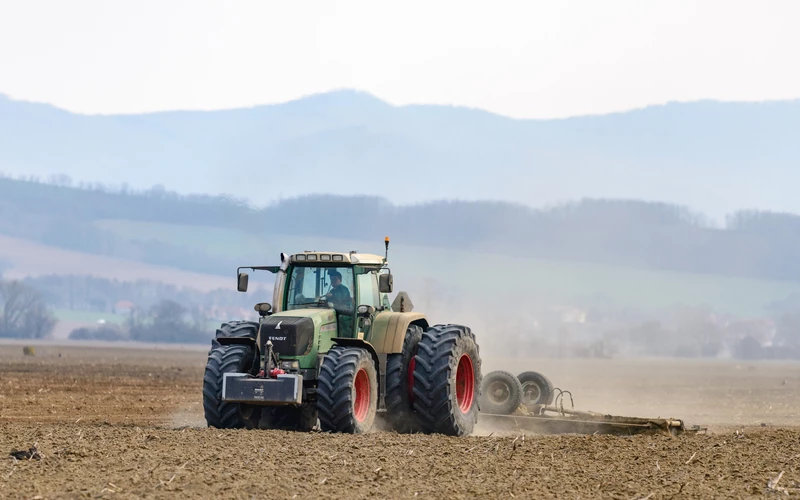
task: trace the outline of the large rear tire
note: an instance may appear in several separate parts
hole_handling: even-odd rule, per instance
[[[378,389],[377,371],[370,353],[363,348],[336,346],[332,347],[324,357],[319,373],[317,392],[317,406],[320,425],[322,431],[338,432],[358,434],[365,433],[372,429],[377,411]]]
[[[494,414],[509,415],[518,409],[521,404],[523,388],[519,379],[511,373],[506,371],[498,370],[489,373],[483,376],[481,387],[480,408],[482,412]]]
[[[408,433],[421,432],[422,428],[419,418],[413,407],[414,393],[413,395],[415,358],[423,333],[422,328],[416,325],[410,325],[407,329],[401,353],[387,355],[386,374],[386,392],[385,401],[387,420],[392,429],[400,433]]]
[[[253,364],[254,353],[250,347],[243,345],[219,345],[209,351],[203,382],[203,402],[205,418],[208,426],[222,429],[253,428],[257,423],[259,416],[254,414],[256,409],[250,406],[237,403],[230,403],[222,401],[222,390],[224,373],[240,373],[247,372]]]
[[[470,435],[478,418],[481,377],[481,361],[478,347],[473,332],[467,327],[456,325],[436,325],[424,332],[418,348],[414,373],[414,408],[418,412],[424,432],[458,436]]]

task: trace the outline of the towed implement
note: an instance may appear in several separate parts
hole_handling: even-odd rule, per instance
[[[282,253],[280,266],[250,266],[237,269],[239,292],[247,291],[249,276],[241,269],[262,270],[275,274],[272,303],[256,303],[259,321],[231,321],[221,325],[212,341],[204,376],[203,399],[205,418],[210,427],[312,430],[318,425],[324,432],[365,433],[373,428],[379,413],[395,431],[434,433],[463,436],[471,433],[477,420],[481,380],[481,361],[475,335],[469,327],[452,324],[430,325],[423,313],[414,312],[408,295],[401,291],[390,305],[388,295],[393,289],[393,277],[387,265],[389,238],[385,238],[386,255],[307,251],[289,256]]]
[[[574,402],[571,392],[554,387],[548,378],[538,372],[528,370],[516,376],[506,371],[498,370],[490,372],[483,376],[481,391],[479,395],[481,411],[479,418],[479,423],[488,425],[497,430],[525,430],[540,434],[609,434],[626,435],[665,432],[674,435],[705,430],[699,426],[687,428],[682,420],[671,418],[645,418],[618,416],[588,411],[578,411],[574,409]],[[565,396],[569,396],[570,405],[568,409],[564,407]]]

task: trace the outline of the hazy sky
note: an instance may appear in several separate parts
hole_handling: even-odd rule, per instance
[[[19,99],[49,102],[73,111],[88,113],[139,112],[173,109],[215,109],[281,102],[312,93],[347,87],[366,90],[394,104],[431,103],[466,105],[516,117],[545,118],[623,110],[658,103],[709,98],[725,100],[762,100],[800,97],[800,66],[796,63],[800,37],[800,0],[676,0],[506,1],[389,1],[99,0],[0,0],[0,92]]]

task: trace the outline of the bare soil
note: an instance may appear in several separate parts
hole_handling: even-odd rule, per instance
[[[558,385],[574,392],[576,408],[645,417],[670,416],[710,427],[705,434],[617,436],[583,435],[540,436],[518,432],[497,433],[482,426],[469,438],[377,432],[361,436],[275,431],[222,431],[205,427],[200,400],[206,349],[79,348],[36,345],[36,357],[25,357],[19,344],[0,347],[0,498],[158,498],[179,496],[189,498],[478,498],[743,498],[800,493],[800,364],[656,360],[484,360],[485,372],[502,367],[516,373],[525,369],[542,370]],[[36,446],[40,459],[15,459],[9,454]],[[776,487],[767,486],[783,472]]]

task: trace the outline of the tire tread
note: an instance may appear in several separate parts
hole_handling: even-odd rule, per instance
[[[350,433],[360,433],[360,427],[355,418],[353,407],[353,387],[358,367],[364,359],[368,359],[371,364],[373,359],[365,349],[335,345],[327,353],[320,368],[318,377],[317,398],[318,417],[322,431]],[[372,400],[372,405],[376,407],[376,401]],[[373,388],[376,381],[372,379]]]
[[[212,348],[209,353],[203,380],[203,404],[205,416],[208,426],[224,429],[241,428],[246,427],[247,423],[241,413],[240,403],[229,403],[222,401],[222,386],[224,373],[237,372],[242,370],[246,364],[248,358],[252,358],[252,349],[243,345],[229,345]]]
[[[477,420],[479,406],[481,379],[481,362],[474,334],[470,328],[460,325],[448,324],[433,326],[426,330],[418,347],[414,377],[414,408],[420,416],[421,425],[425,432],[461,436],[469,434]],[[453,355],[461,343],[467,351],[473,348],[475,354],[472,360],[475,377],[473,408],[462,418],[458,418],[456,412],[461,413],[451,396],[450,387],[451,377],[455,377],[456,362]]]

